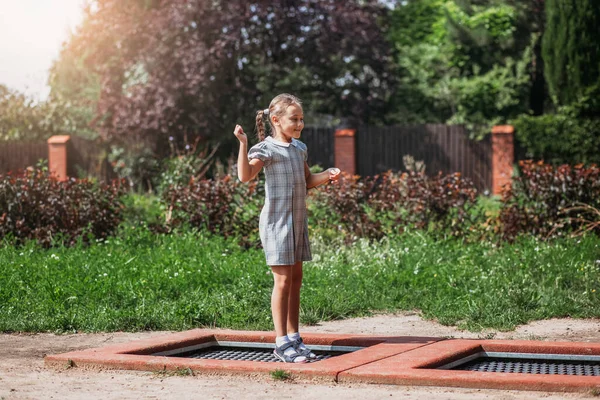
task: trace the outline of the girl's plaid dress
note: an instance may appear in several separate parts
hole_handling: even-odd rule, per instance
[[[308,223],[306,205],[306,198],[307,192],[304,167],[307,159],[307,146],[294,138],[291,143],[280,142],[269,136],[265,140],[252,147],[248,153],[248,160],[256,158],[264,162],[265,184],[265,203],[260,215],[259,232],[266,259],[267,265],[292,265],[299,261],[308,261],[312,260],[308,234]]]

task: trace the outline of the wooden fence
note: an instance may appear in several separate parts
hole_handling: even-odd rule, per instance
[[[419,125],[406,127],[362,127],[357,129],[355,146],[356,172],[362,176],[371,176],[389,170],[404,171],[403,156],[410,155],[417,161],[424,161],[427,174],[433,175],[440,171],[445,174],[459,172],[465,177],[470,178],[480,192],[492,189],[492,147],[490,137],[480,141],[469,140],[467,129],[461,126],[433,125]],[[107,160],[107,149],[95,142],[72,136],[68,146],[68,160],[67,175],[81,178],[91,176],[103,181],[108,181],[117,177]],[[48,146],[45,142],[39,143],[15,143],[0,143],[0,173],[35,165],[39,159],[48,159]],[[317,164],[325,168],[335,166],[335,128],[305,127],[301,139],[308,145],[308,165]]]
[[[0,142],[0,174],[6,173],[10,171],[15,171],[24,169],[30,166],[35,166],[40,159],[48,160],[48,145],[44,142]]]
[[[93,177],[101,181],[107,182],[118,177],[111,167],[107,157],[107,151],[104,147],[93,141],[74,136],[71,136],[68,145],[68,158],[67,175],[79,178]],[[0,174],[21,170],[35,166],[39,160],[48,160],[48,145],[46,141],[38,142],[0,142]]]
[[[462,126],[440,125],[421,125],[409,127],[365,127],[357,130],[357,167],[359,175],[371,176],[389,170],[404,170],[403,157],[410,154],[416,161],[423,161],[428,175],[436,174],[440,171],[444,174],[459,172],[465,177],[470,178],[479,191],[489,190],[492,186],[492,148],[489,134],[483,141],[469,140],[468,131]]]
[[[114,171],[108,160],[108,148],[94,141],[88,140],[74,136],[70,137],[68,151],[68,160],[67,175],[80,178],[89,177],[94,177],[103,182],[108,182],[119,177]]]
[[[468,138],[468,131],[462,126],[450,126],[438,124],[429,125],[380,127],[360,127],[356,133],[356,162],[358,176],[372,176],[388,170],[404,171],[403,156],[410,155],[417,161],[424,161],[427,174],[432,175],[440,171],[445,174],[459,172],[464,176],[471,179],[479,191],[491,190],[492,184],[492,149],[490,135],[480,142]],[[335,129],[316,128],[306,127],[302,134],[301,140],[305,142],[309,150],[309,165],[318,164],[325,167],[334,166],[334,137]]]
[[[308,164],[311,166],[318,165],[324,168],[333,167],[335,162],[334,157],[334,138],[335,128],[307,127],[303,130],[300,140],[307,144],[308,150]]]

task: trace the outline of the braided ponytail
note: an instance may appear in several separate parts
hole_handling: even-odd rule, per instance
[[[265,138],[265,126],[263,118],[264,118],[264,110],[260,110],[257,112],[256,119],[256,128],[258,140],[262,142]]]

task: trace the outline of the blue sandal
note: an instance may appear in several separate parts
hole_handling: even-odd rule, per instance
[[[279,347],[275,348],[273,353],[277,358],[286,363],[307,363],[307,357],[299,353],[296,348],[295,343],[297,342],[288,342]],[[295,350],[293,354],[287,355],[285,354],[285,350],[292,347]],[[295,361],[300,357],[305,358],[300,361]]]
[[[301,349],[300,346],[303,342],[302,338],[298,338],[293,342],[295,348],[299,355],[306,357],[306,359],[315,360],[317,357],[309,348]]]

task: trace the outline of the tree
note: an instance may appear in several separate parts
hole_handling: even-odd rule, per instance
[[[547,100],[546,85],[544,74],[544,64],[542,54],[542,38],[545,27],[545,10],[544,8],[545,0],[507,0],[509,4],[517,9],[518,15],[514,37],[523,42],[518,48],[524,48],[529,44],[531,39],[533,39],[531,65],[530,71],[531,77],[531,89],[529,99],[529,107],[533,115],[543,115]]]
[[[96,106],[99,98],[100,90],[99,76],[86,65],[87,52],[80,54],[73,51],[72,47],[64,43],[59,58],[54,61],[50,69],[48,83],[51,88],[48,103],[63,104],[69,112],[70,119],[75,125],[74,134],[90,139],[98,139],[98,133],[90,126],[95,116]]]
[[[4,85],[0,85],[0,141],[36,141],[45,140],[55,134],[72,134],[76,129],[76,125],[69,112],[68,107],[65,103],[48,101],[38,102],[22,93],[10,89]]]
[[[394,77],[390,72],[390,52],[384,33],[378,22],[387,9],[374,0],[325,0],[321,1],[297,0],[282,3],[263,0],[247,1],[237,0],[197,1],[96,0],[87,8],[85,22],[68,44],[66,52],[81,55],[89,72],[98,77],[100,87],[94,124],[105,139],[137,141],[147,138],[161,138],[163,145],[169,137],[202,136],[209,138],[229,138],[232,127],[239,120],[249,127],[253,125],[253,111],[266,107],[272,96],[283,91],[293,92],[305,100],[307,113],[333,114],[339,116],[353,116],[361,122],[370,123],[384,120],[387,100],[393,87]]]
[[[405,123],[444,122],[465,124],[470,127],[483,126],[477,131],[487,132],[490,125],[504,121],[528,110],[528,98],[530,94],[530,67],[532,63],[532,31],[525,32],[526,41],[516,34],[524,15],[519,7],[506,1],[496,0],[424,0],[405,3],[395,9],[391,16],[390,38],[396,45],[400,86],[395,102],[398,111],[396,115],[398,122]]]
[[[545,74],[551,96],[557,105],[569,105],[588,95],[590,90],[597,90],[600,86],[600,42],[598,35],[598,28],[600,24],[600,2],[593,0],[546,0],[545,5],[547,24],[543,39],[543,55],[545,63]]]

